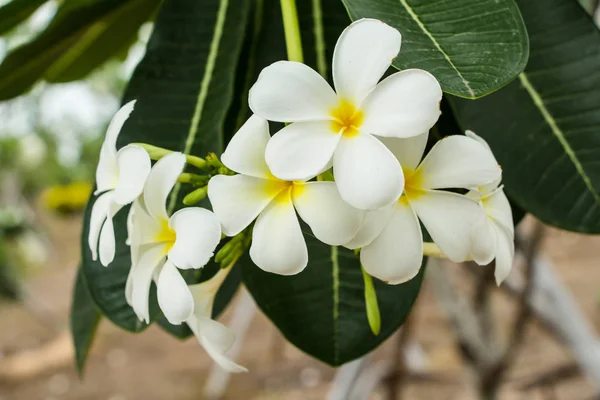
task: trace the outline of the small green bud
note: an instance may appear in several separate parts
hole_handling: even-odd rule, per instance
[[[196,204],[204,199],[207,195],[208,188],[209,187],[205,186],[195,190],[184,197],[183,202],[184,204],[189,206],[192,205]]]
[[[371,329],[374,335],[378,335],[380,333],[381,325],[381,321],[379,309],[377,299],[376,292],[373,283],[372,278],[365,270],[361,265],[365,287],[364,292],[366,307],[367,318]]]

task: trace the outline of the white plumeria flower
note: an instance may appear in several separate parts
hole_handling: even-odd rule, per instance
[[[402,193],[404,181],[403,173],[398,161],[384,145],[372,135],[387,137],[411,137],[429,130],[439,118],[439,103],[442,97],[442,91],[435,77],[424,70],[410,69],[395,73],[378,83],[400,50],[401,36],[397,30],[378,20],[361,18],[343,31],[334,50],[332,70],[336,91],[315,71],[301,63],[285,61],[276,62],[263,70],[249,93],[249,105],[254,113],[268,120],[292,123],[275,134],[266,149],[266,161],[275,177],[285,180],[304,180],[317,175],[333,161],[335,180],[342,198],[354,207],[367,210],[380,208],[395,201]]]
[[[200,343],[215,362],[224,369],[231,372],[246,372],[247,369],[237,364],[232,360],[226,354],[235,341],[235,335],[230,329],[211,318],[215,298],[218,290],[222,284],[231,269],[221,269],[214,277],[207,281],[202,283],[189,286],[194,302],[194,313],[186,322]]]
[[[419,271],[423,256],[423,239],[419,221],[423,223],[432,239],[449,259],[456,262],[467,261],[471,252],[471,231],[482,216],[477,202],[463,195],[437,189],[452,188],[468,188],[485,184],[495,180],[500,176],[501,170],[487,148],[477,141],[464,136],[450,136],[439,141],[420,163],[429,135],[425,134],[406,139],[382,139],[403,165],[406,182],[403,195],[391,206],[369,213],[360,232],[346,247],[361,248],[360,259],[367,273],[391,284],[403,283],[413,278]]]
[[[221,238],[221,230],[219,222],[214,214],[206,209],[195,207],[185,208],[176,212],[169,218],[166,208],[167,197],[174,186],[185,165],[185,156],[181,153],[171,153],[158,161],[152,169],[144,186],[143,197],[134,203],[130,234],[133,265],[126,294],[139,319],[149,322],[149,292],[152,280],[156,281],[158,302],[163,313],[169,322],[176,325],[188,320],[194,312],[194,298],[178,269],[197,269],[203,267],[210,259]]]
[[[96,260],[99,254],[102,265],[107,266],[113,261],[115,254],[115,239],[112,218],[122,207],[134,201],[141,193],[151,167],[151,161],[146,151],[139,146],[129,145],[124,147],[117,151],[116,144],[118,136],[125,122],[133,110],[135,104],[135,100],[124,105],[114,116],[109,125],[105,139],[101,149],[99,161],[96,172],[97,190],[93,193],[96,195],[102,193],[96,200],[92,208],[88,240],[88,244],[92,254],[92,259]]]
[[[296,274],[306,267],[308,260],[308,251],[296,213],[310,226],[315,237],[325,243],[332,245],[339,245],[347,242],[354,236],[360,227],[365,213],[350,206],[342,200],[334,182],[283,181],[274,177],[265,162],[265,149],[270,138],[267,121],[257,116],[252,116],[231,140],[221,159],[224,165],[240,174],[232,176],[219,175],[212,178],[208,185],[208,195],[215,213],[221,222],[224,234],[228,236],[235,236],[252,223],[256,219],[253,231],[250,255],[254,263],[265,271],[286,275]]]
[[[504,281],[511,271],[515,252],[514,239],[514,226],[511,206],[500,185],[500,179],[489,184],[480,186],[475,190],[469,192],[467,196],[479,202],[486,215],[474,228],[472,232],[472,259],[480,265],[487,265],[495,258],[495,279],[498,286]],[[467,136],[479,141],[489,149],[487,142],[472,131],[466,131]]]

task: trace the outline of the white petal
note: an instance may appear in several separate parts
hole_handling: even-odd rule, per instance
[[[261,117],[271,121],[286,122],[305,121],[331,119],[330,112],[338,103],[335,93],[323,77],[305,64],[287,61],[279,61],[263,69],[249,93],[249,105],[252,111]]]
[[[433,240],[447,257],[454,262],[462,262],[469,258],[471,251],[471,232],[476,223],[483,217],[478,203],[462,195],[455,193],[431,190],[432,191],[424,191],[417,196],[409,198],[410,204],[427,230]]]
[[[419,167],[421,187],[430,189],[447,188],[470,188],[483,185],[497,179],[501,174],[501,170],[492,154],[484,145],[473,139],[459,135],[453,135],[438,141],[424,159]]]
[[[273,175],[284,180],[307,180],[319,174],[329,163],[342,136],[332,131],[331,121],[318,121],[316,122],[296,122],[285,127],[276,133],[269,142],[266,149],[266,161]]]
[[[334,155],[334,174],[338,189],[343,199],[354,207],[365,210],[371,210],[380,208],[390,204],[399,198],[404,188],[404,176],[399,162],[385,145],[373,136],[365,134],[360,134],[353,137],[342,139]]]
[[[394,155],[398,160],[403,169],[415,170],[418,166],[423,156],[428,139],[429,132],[425,132],[425,133],[415,136],[407,138],[395,138],[381,137],[379,138]]]
[[[396,29],[376,19],[362,19],[354,22],[343,31],[336,44],[333,57],[333,75],[336,91],[339,97],[358,105],[375,86],[379,80],[390,66],[393,60],[399,54],[401,43],[401,35]]]
[[[108,127],[105,139],[101,148],[99,161],[96,172],[97,189],[96,193],[116,188],[118,177],[117,153],[116,144],[118,136],[125,122],[129,117],[134,108],[136,100],[133,100],[121,107],[114,115]]]
[[[498,240],[497,245],[495,268],[495,278],[497,285],[500,285],[508,276],[512,268],[515,251],[514,242],[513,238],[509,232],[500,225],[495,225]]]
[[[421,266],[423,255],[423,243],[421,230],[415,214],[406,201],[400,201],[395,206],[389,222],[379,236],[371,243],[362,249],[360,255],[361,261],[366,271],[371,275],[391,284],[397,284],[409,281],[417,275]]]
[[[131,203],[141,194],[146,180],[151,169],[151,163],[149,155],[143,148],[133,145],[128,145],[119,150],[117,154],[117,159],[119,167],[119,177],[117,186],[115,190],[114,201],[119,204],[124,205]]]
[[[436,79],[426,71],[414,69],[408,69],[394,74],[379,83],[364,101],[362,108],[365,118],[361,130],[368,133],[388,137],[397,137],[404,138],[419,135],[429,130],[438,120],[440,113],[439,104],[442,97],[442,90]]]
[[[221,324],[208,318],[192,316],[187,322],[197,338],[199,342],[204,348],[212,359],[222,368],[232,373],[247,372],[247,369],[237,364],[224,353],[231,347],[235,339],[233,332],[228,328]]]
[[[186,282],[179,271],[170,261],[166,261],[160,272],[157,281],[157,296],[159,305],[165,317],[171,324],[178,325],[190,318],[194,310],[194,300]]]
[[[208,280],[198,284],[190,285],[189,289],[192,294],[194,301],[194,316],[211,318],[213,309],[214,300],[219,289],[229,273],[231,269],[220,269],[217,274]]]
[[[129,306],[133,307],[133,288],[134,284],[133,283],[134,275],[133,271],[136,264],[132,264],[127,277],[125,291],[125,295],[126,301]]]
[[[139,319],[148,323],[150,322],[149,311],[149,293],[150,287],[155,271],[164,260],[166,255],[165,245],[147,245],[140,247],[140,255],[138,263],[133,269],[131,296],[132,307]]]
[[[176,240],[168,255],[169,260],[176,266],[181,269],[200,268],[207,264],[213,254],[216,247],[220,241],[221,237],[221,226],[215,214],[205,209],[197,207],[190,207],[178,211],[170,218],[170,225],[176,234]]]
[[[472,248],[471,252],[473,260],[480,265],[487,265],[495,258],[497,242],[496,231],[491,221],[486,217],[482,217],[475,225],[471,233],[471,244]],[[480,213],[485,213],[482,209]]]
[[[308,250],[294,209],[289,191],[278,195],[260,215],[254,225],[252,243],[249,254],[252,260],[257,266],[266,271],[284,275],[293,275],[299,273],[306,267],[308,260]]]
[[[362,248],[369,244],[383,231],[390,219],[391,215],[395,208],[395,203],[377,210],[367,211],[363,223],[355,236],[343,246],[352,249]]]
[[[221,157],[221,161],[230,169],[241,174],[262,178],[269,178],[271,174],[265,160],[265,149],[270,138],[268,122],[264,119],[256,115],[252,115],[237,132],[230,141]]]
[[[499,224],[514,237],[514,225],[511,206],[507,198],[502,189],[500,189],[495,192],[483,200],[485,209],[487,213],[495,222]]]
[[[114,215],[123,207],[112,202],[108,207],[106,220],[101,229],[99,243],[99,258],[102,265],[107,267],[114,260],[116,248],[113,220]]]
[[[316,238],[325,243],[334,246],[341,245],[348,242],[353,238],[360,228],[365,215],[365,211],[359,210],[343,201],[334,182],[311,182],[294,187],[293,196],[294,205],[302,220],[308,224]]]
[[[221,223],[224,234],[228,236],[235,236],[249,225],[271,201],[278,193],[278,185],[275,181],[241,175],[228,176],[222,175],[217,175],[210,179],[208,186],[208,196],[212,205],[213,211]]]
[[[167,199],[170,192],[175,185],[179,176],[182,172],[184,168],[186,160],[185,156],[181,153],[171,153],[158,160],[149,173],[144,189],[144,202],[147,210],[151,217],[158,221],[168,220],[166,205]]]
[[[91,213],[88,237],[88,245],[92,254],[92,259],[95,261],[98,257],[97,253],[98,251],[98,242],[101,229],[106,219],[112,198],[113,192],[109,191],[99,196],[93,204]]]
[[[481,137],[474,132],[470,130],[466,130],[465,133],[466,136],[479,142],[482,144],[491,151],[491,148],[490,148],[488,143]]]

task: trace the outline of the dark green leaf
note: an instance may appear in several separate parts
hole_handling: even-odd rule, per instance
[[[97,330],[102,315],[96,308],[93,301],[90,296],[86,286],[85,278],[80,268],[75,281],[72,300],[70,320],[71,330],[75,351],[75,357],[76,367],[81,377],[83,375],[85,364]]]
[[[513,80],[526,66],[528,55],[528,40],[527,33],[517,6],[513,0],[444,0],[440,1],[420,0],[343,0],[353,20],[367,17],[379,19],[398,29],[402,35],[402,48],[399,56],[394,62],[394,66],[401,69],[420,68],[430,72],[439,80],[444,92],[467,98],[478,98],[496,90]]]
[[[255,266],[248,260],[244,263],[243,274],[244,282],[260,308],[275,324],[285,337],[296,346],[307,353],[333,366],[337,366],[359,357],[371,351],[398,329],[408,315],[419,292],[423,275],[423,269],[417,277],[403,285],[388,285],[374,278],[381,319],[381,332],[375,336],[370,329],[365,307],[363,279],[359,261],[351,250],[324,245],[309,235],[305,235],[309,250],[309,265],[302,273],[292,276],[281,276],[265,272]]]
[[[45,77],[52,81],[64,82],[73,79],[79,79],[106,60],[122,51],[123,46],[131,43],[131,38],[136,35],[140,25],[147,20],[156,8],[160,0],[92,0],[83,2],[68,1],[63,3],[51,23],[38,37],[9,53],[0,66],[0,100],[4,100],[23,94],[36,82]]]
[[[600,139],[598,132],[600,128],[600,32],[586,13],[574,0],[548,0],[542,1],[518,0],[519,5],[531,36],[531,57],[526,70],[517,80],[505,88],[483,99],[471,102],[452,98],[453,108],[461,125],[476,132],[488,141],[503,168],[503,178],[507,194],[520,206],[546,223],[568,230],[590,233],[600,233]]]
[[[154,31],[150,39],[145,57],[137,67],[126,91],[125,100],[138,99],[135,109],[119,137],[120,145],[135,142],[144,142],[173,150],[202,155],[210,151],[220,154],[223,148],[223,124],[226,112],[231,104],[234,78],[249,9],[250,0],[239,0],[235,2],[224,0],[189,1],[185,0],[166,0],[158,14]],[[107,269],[91,261],[86,241],[91,202],[86,213],[82,241],[84,269],[92,296],[102,311],[115,323],[127,330],[136,331],[144,328],[126,302],[124,295],[126,279],[130,267],[129,250],[125,244],[126,232],[126,210],[122,210],[115,218],[117,248],[116,259]],[[168,207],[172,211],[181,206],[185,191],[175,187]],[[151,315],[158,316],[158,310]],[[151,305],[156,305],[153,299]]]
[[[12,29],[32,15],[39,7],[48,0],[13,0],[0,8],[0,35]]]

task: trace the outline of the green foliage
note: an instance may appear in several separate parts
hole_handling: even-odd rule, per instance
[[[547,0],[542,8],[537,1],[520,0],[519,4],[531,38],[531,57],[525,72],[514,82],[505,88],[483,99],[471,102],[452,98],[452,104],[461,125],[476,132],[488,141],[503,168],[503,179],[506,192],[520,206],[545,222],[567,230],[590,233],[600,233],[600,138],[597,134],[600,124],[600,32],[585,12],[574,0]]]
[[[12,29],[32,15],[39,7],[48,0],[13,0],[0,8],[0,34],[3,34]]]
[[[98,327],[99,323],[102,318],[102,314],[97,310],[88,292],[85,281],[85,278],[80,268],[76,279],[73,292],[70,318],[71,330],[75,352],[75,356],[76,366],[80,375],[83,375],[84,367]]]
[[[379,19],[398,29],[402,35],[402,48],[399,56],[394,62],[394,66],[401,69],[414,68],[424,69],[436,76],[445,92],[470,99],[481,97],[498,89],[513,80],[526,66],[528,55],[528,36],[517,6],[513,0],[450,0],[433,2],[428,0],[343,0],[353,20],[367,17]]]
[[[24,93],[36,82],[43,79],[53,82],[65,82],[82,78],[105,61],[120,54],[136,40],[139,27],[153,15],[162,0],[90,0],[88,1],[69,1],[63,2],[49,26],[33,40],[11,51],[0,65],[0,100],[10,99]]]

